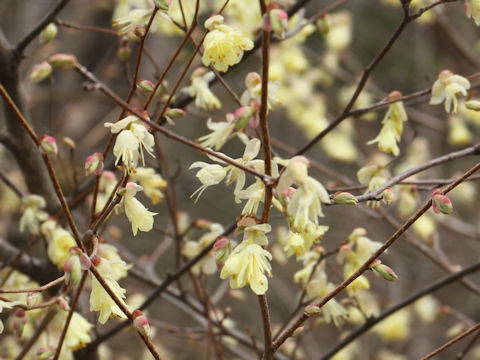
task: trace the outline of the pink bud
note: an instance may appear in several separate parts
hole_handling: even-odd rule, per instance
[[[398,277],[394,271],[389,266],[382,264],[380,260],[376,259],[370,266],[370,267],[374,272],[374,273],[388,281],[394,282],[398,280]]]
[[[95,255],[91,257],[91,261],[93,265],[97,267],[100,263],[101,262],[101,258],[96,255]]]
[[[358,202],[355,196],[348,192],[336,192],[332,197],[332,199],[335,203],[340,204],[352,205],[356,205]]]
[[[52,70],[52,66],[46,61],[45,61],[41,63],[33,66],[32,71],[30,75],[30,80],[35,83],[37,83],[43,80],[51,75]]]
[[[215,252],[215,257],[217,265],[218,268],[221,269],[230,255],[232,251],[232,246],[229,239],[227,237],[221,236],[216,241],[213,248]]]
[[[154,2],[155,6],[162,10],[167,11],[171,2],[171,0],[154,0]]]
[[[149,337],[150,332],[150,328],[147,317],[139,310],[135,310],[132,314],[133,320],[133,324],[137,331],[144,337]]]
[[[54,137],[47,135],[43,135],[39,137],[40,143],[40,148],[44,154],[55,155],[59,154],[58,153],[58,149],[56,141]]]
[[[432,205],[434,212],[438,214],[440,213],[448,215],[449,214],[453,211],[453,207],[451,201],[447,196],[443,195],[443,193],[441,189],[437,189],[432,192]]]
[[[381,195],[382,197],[382,201],[388,205],[389,205],[393,202],[394,198],[394,194],[392,190],[389,188],[385,188],[387,189],[384,189]]]
[[[72,68],[76,66],[78,62],[76,58],[73,54],[68,54],[59,53],[52,55],[48,60],[51,66],[60,70],[67,70]]]
[[[137,82],[137,88],[149,93],[153,92],[155,85],[152,81],[144,79],[143,79]]]
[[[197,228],[203,230],[210,230],[212,222],[206,219],[197,219],[196,221],[195,219],[194,226]]]
[[[102,173],[104,166],[103,161],[104,159],[103,154],[99,153],[100,152],[95,152],[95,153],[87,157],[85,161],[85,170],[86,176],[88,176],[92,174],[99,175]]]
[[[27,318],[25,310],[21,308],[17,308],[14,313],[13,324],[13,328],[15,332],[15,334],[19,337],[21,337],[24,329],[24,325],[26,324],[27,320]]]
[[[144,26],[142,25],[136,25],[133,31],[134,35],[138,37],[139,38],[145,36],[146,32],[146,30]]]
[[[275,34],[278,38],[283,39],[285,36],[285,32],[288,27],[288,15],[284,10],[278,9],[273,9],[269,12],[269,16],[272,29]]]
[[[251,122],[252,117],[255,116],[255,109],[251,106],[243,106],[239,108],[234,112],[235,130],[239,131],[243,130],[247,124]]]

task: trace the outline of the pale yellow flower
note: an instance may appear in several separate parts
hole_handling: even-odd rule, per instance
[[[468,18],[473,18],[474,21],[477,26],[480,26],[480,1],[478,0],[466,0],[465,3],[465,8],[466,14]]]
[[[118,134],[114,145],[113,152],[116,158],[115,165],[121,160],[128,169],[136,168],[139,156],[141,156],[142,163],[144,164],[143,148],[153,157],[155,157],[153,153],[154,137],[146,128],[140,120],[135,116],[131,115],[115,123],[106,122],[104,126],[111,129],[112,134]]]
[[[139,201],[135,197],[136,193],[142,190],[142,187],[132,182],[126,184],[124,196],[122,200],[126,216],[131,224],[134,236],[136,235],[138,230],[147,232],[151,230],[153,226],[153,216],[157,215],[157,213],[151,212]]]
[[[22,198],[22,205],[21,209],[23,212],[19,224],[19,229],[22,233],[26,228],[31,234],[38,235],[40,232],[40,222],[45,221],[48,217],[48,213],[42,210],[46,206],[46,202],[44,198],[38,195],[31,194],[33,195],[27,195]]]
[[[221,108],[221,103],[219,99],[212,92],[209,87],[210,81],[212,81],[215,77],[214,73],[210,71],[207,73],[205,68],[201,68],[194,71],[191,77],[191,85],[182,90],[190,95],[190,96],[195,98],[195,107],[205,110],[211,110]]]
[[[218,151],[228,141],[235,130],[235,122],[233,116],[228,116],[226,121],[213,122],[210,117],[207,121],[207,126],[212,132],[199,138],[198,137],[198,142],[202,145],[206,147],[212,148]]]
[[[211,63],[218,71],[227,71],[229,66],[235,65],[241,61],[244,50],[251,50],[254,46],[253,42],[239,31],[230,27],[230,26],[223,24],[223,17],[220,15],[216,15],[206,20],[205,27],[210,30],[206,36],[203,43],[204,47],[204,53],[202,59],[203,64],[208,67]]]
[[[48,243],[47,254],[50,260],[60,269],[62,269],[66,260],[69,258],[70,254],[69,252],[70,248],[76,246],[76,243],[72,235],[66,230],[62,228],[58,227],[53,230],[50,239],[48,236],[47,239]]]
[[[407,121],[407,115],[402,101],[398,101],[389,105],[389,108],[382,122],[383,126],[378,136],[366,144],[378,143],[379,150],[387,153],[393,153],[394,156],[398,156],[399,152],[398,143],[403,132],[403,122]],[[394,99],[402,96],[401,92],[395,91],[389,95],[387,99]]]
[[[227,173],[226,169],[221,166],[217,164],[210,164],[203,162],[194,162],[188,169],[197,168],[202,168],[197,172],[196,176],[203,185],[193,193],[190,197],[192,197],[198,194],[195,201],[198,201],[198,199],[208,186],[216,185],[222,181],[225,177]]]
[[[65,338],[64,345],[70,350],[74,351],[82,348],[92,341],[89,333],[93,326],[93,325],[77,312],[73,312],[73,313]],[[55,319],[56,324],[59,328],[63,328],[68,315],[68,311],[61,310],[57,312]]]
[[[125,319],[127,318],[120,308],[105,290],[95,277],[92,274],[92,288],[90,296],[90,311],[99,311],[100,313],[98,320],[99,323],[104,324],[110,317],[117,317]],[[124,301],[126,290],[120,287],[117,281],[113,277],[113,272],[110,263],[105,259],[101,259],[99,264],[96,267],[110,288],[116,295],[119,300],[126,306],[127,306]]]
[[[260,245],[244,241],[236,247],[226,261],[220,275],[223,280],[230,276],[230,285],[232,289],[237,289],[249,285],[253,292],[258,295],[265,294],[268,288],[268,280],[264,273],[271,275],[271,266],[269,262],[273,257],[267,250],[263,249]]]
[[[149,197],[154,205],[163,200],[164,196],[162,189],[164,189],[167,185],[166,180],[159,174],[155,172],[155,169],[151,168],[137,167],[135,173],[131,173],[131,179],[137,181],[143,188],[145,195]]]
[[[373,328],[376,333],[380,336],[383,341],[388,342],[399,341],[407,339],[411,334],[410,324],[411,322],[411,315],[409,309],[406,308],[396,312],[380,322],[380,323]]]
[[[455,74],[449,70],[443,70],[439,75],[438,79],[433,83],[431,98],[429,104],[439,104],[445,101],[445,108],[446,112],[456,113],[458,101],[456,97],[460,95],[467,96],[467,91],[470,87],[470,81],[464,77]]]
[[[112,269],[112,276],[114,280],[120,280],[128,275],[128,270],[134,265],[132,264],[128,265],[123,261],[118,253],[118,249],[114,246],[110,244],[104,243],[100,243],[98,246],[98,255],[103,258],[109,261]]]

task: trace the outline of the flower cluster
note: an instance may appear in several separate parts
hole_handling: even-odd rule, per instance
[[[151,212],[138,200],[134,197],[138,192],[143,190],[142,186],[138,185],[133,182],[128,182],[125,187],[123,194],[122,202],[123,208],[128,219],[131,224],[133,234],[135,237],[138,231],[139,230],[147,232],[153,228],[153,216],[157,215],[157,213]]]
[[[22,232],[27,229],[30,233],[34,235],[38,235],[40,231],[40,223],[44,221],[48,218],[48,213],[42,210],[46,206],[46,202],[44,198],[38,195],[31,194],[33,195],[27,195],[22,198],[22,205],[21,209],[23,212],[19,224],[19,230]]]
[[[246,50],[251,50],[254,46],[253,42],[239,31],[223,23],[224,19],[222,15],[215,15],[206,20],[205,27],[210,30],[206,36],[203,43],[204,47],[204,53],[202,59],[203,64],[206,66],[212,65],[216,70],[225,72],[229,69],[227,68],[240,62],[243,56],[243,52]]]
[[[244,231],[244,238],[242,242],[235,247],[223,266],[220,276],[223,279],[230,277],[230,285],[232,289],[241,288],[249,284],[252,291],[258,295],[265,294],[268,288],[268,281],[265,272],[271,277],[271,266],[269,262],[273,256],[266,250],[261,247],[267,245],[268,241],[265,234],[271,231],[271,226],[268,224],[255,224],[254,220],[250,218],[246,218],[243,222],[243,226],[239,227]]]
[[[407,121],[407,115],[402,101],[397,101],[389,105],[389,108],[382,122],[382,128],[378,136],[374,139],[368,142],[368,144],[378,143],[379,150],[387,153],[392,153],[394,156],[398,156],[399,152],[398,143],[403,132],[403,122]],[[387,101],[401,98],[402,94],[398,91],[394,91],[387,96]]]
[[[214,79],[215,76],[213,72],[208,71],[204,68],[197,68],[192,74],[190,79],[191,81],[191,85],[183,89],[184,92],[195,98],[195,107],[205,110],[211,110],[221,108],[221,103],[219,99],[212,92],[209,87],[210,82]]]

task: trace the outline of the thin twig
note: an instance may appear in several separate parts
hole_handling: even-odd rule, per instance
[[[422,360],[428,360],[442,352],[462,339],[472,333],[480,329],[480,323],[477,323],[477,324],[468,329],[460,334],[437,349],[433,351],[421,359]]]
[[[23,55],[25,49],[41,32],[45,27],[53,21],[57,14],[59,14],[61,11],[67,4],[70,0],[61,0],[30,32],[22,39],[18,42],[13,53],[16,58],[20,59]]]

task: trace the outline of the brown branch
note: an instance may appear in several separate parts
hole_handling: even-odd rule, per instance
[[[480,323],[477,323],[477,324],[468,329],[460,334],[437,349],[433,351],[421,359],[422,360],[428,360],[442,352],[448,348],[461,340],[470,334],[480,329]]]

